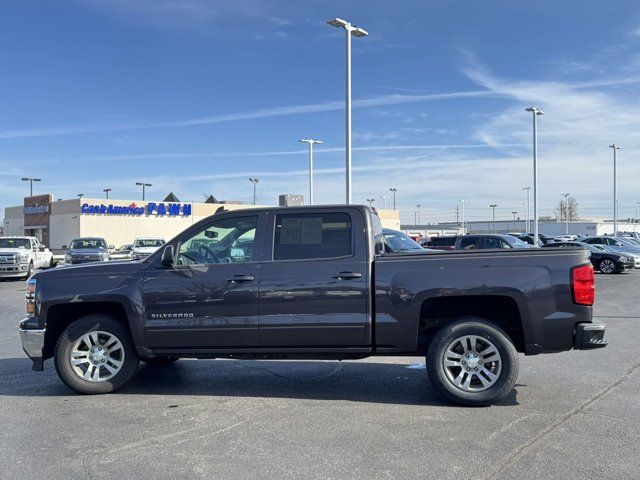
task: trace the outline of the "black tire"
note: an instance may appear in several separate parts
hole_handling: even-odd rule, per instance
[[[29,264],[28,269],[26,275],[26,279],[28,279],[33,275],[34,267],[33,262],[32,260]]]
[[[518,375],[519,367],[517,352],[509,337],[497,326],[480,318],[461,318],[445,326],[436,334],[429,347],[426,362],[429,377],[437,393],[448,400],[466,406],[486,406],[497,402],[508,396],[515,386]],[[463,390],[452,383],[447,376],[444,364],[444,355],[448,346],[457,339],[466,335],[474,335],[487,340],[495,346],[501,358],[501,368],[497,379],[494,384],[484,390],[471,392]]]
[[[175,362],[180,359],[177,357],[173,357],[157,356],[152,358],[141,358],[140,360],[146,364],[152,367],[161,367],[169,365]]]
[[[113,392],[122,387],[135,373],[139,364],[139,360],[129,330],[123,323],[108,315],[102,314],[91,314],[75,321],[66,328],[57,341],[54,354],[54,361],[56,370],[59,377],[68,387],[82,394],[100,394]],[[123,363],[119,371],[107,380],[94,383],[84,380],[74,372],[70,359],[70,355],[75,342],[84,335],[94,331],[103,331],[115,336],[121,342],[124,353]]]

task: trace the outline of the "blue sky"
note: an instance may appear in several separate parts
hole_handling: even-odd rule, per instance
[[[100,198],[104,187],[112,188],[112,198],[139,198],[136,180],[153,183],[148,196],[159,199],[172,190],[184,201],[201,201],[206,193],[224,199],[251,200],[250,176],[259,176],[258,202],[273,205],[279,193],[307,193],[307,155],[298,138],[312,136],[326,142],[316,149],[316,203],[342,203],[344,193],[344,33],[324,23],[337,15],[369,30],[370,37],[353,39],[353,125],[354,201],[360,203],[389,194],[388,187],[395,187],[403,220],[410,221],[419,202],[424,220],[449,220],[459,199],[466,199],[469,218],[487,218],[490,203],[498,203],[497,218],[510,218],[513,210],[524,216],[522,187],[531,183],[531,118],[522,108],[534,103],[546,112],[540,120],[540,214],[551,214],[564,191],[575,195],[583,216],[611,216],[611,142],[622,145],[619,158],[620,216],[633,216],[640,197],[640,101],[640,9],[636,1],[539,1],[445,2],[330,1],[184,0],[88,0],[48,2],[3,1],[0,19],[0,208],[20,203],[29,186],[19,181],[23,175],[43,177],[35,192],[51,192],[55,198],[70,198],[79,193]]]

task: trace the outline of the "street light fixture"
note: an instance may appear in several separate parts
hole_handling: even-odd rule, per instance
[[[375,202],[375,199],[371,198],[367,198],[366,200],[369,204],[369,207],[372,208],[373,206],[373,202]]]
[[[309,205],[314,205],[313,186],[313,144],[321,144],[324,142],[322,141],[310,138],[299,139],[299,142],[308,143],[309,147]]]
[[[259,178],[249,178],[249,180],[253,185],[253,205],[256,205],[256,186],[258,182],[259,184]]]
[[[368,35],[367,31],[353,25],[347,21],[339,18],[335,18],[326,22],[335,27],[344,29],[346,33],[346,136],[346,203],[351,205],[352,191],[351,185],[352,183],[352,172],[351,165],[352,161],[351,150],[351,35],[358,37],[364,37]]]
[[[136,182],[137,187],[138,186],[142,186],[142,201],[145,201],[146,197],[146,187],[151,187],[152,185],[153,184],[142,182]]]
[[[492,208],[492,233],[496,234],[495,233],[495,208],[499,205],[495,204],[492,204],[488,206],[491,208]]]
[[[78,198],[82,199],[80,198],[84,197],[85,194],[84,193],[80,193],[76,195],[78,196]]]
[[[39,178],[34,178],[24,177],[20,180],[24,182],[28,181],[30,184],[30,197],[33,197],[33,183],[35,182],[39,182],[43,181]]]
[[[532,113],[533,125],[533,187],[534,233],[533,241],[535,246],[539,245],[538,203],[537,186],[537,117],[544,114],[541,110],[532,106],[524,109],[526,111]]]
[[[397,188],[389,188],[393,195],[393,210],[396,210],[396,196]]]
[[[570,209],[569,211],[568,197],[572,194],[568,193],[564,193],[560,195],[565,198],[564,202],[565,216],[565,235],[568,235],[569,231],[569,217]]]
[[[613,148],[613,187],[614,209],[614,231],[613,235],[616,236],[618,233],[618,211],[617,188],[617,150],[621,149],[620,145],[613,144],[608,147]]]
[[[111,190],[113,189],[107,188],[102,190],[104,191],[102,192],[105,192],[106,197],[104,198],[109,199],[109,192],[113,191]]]

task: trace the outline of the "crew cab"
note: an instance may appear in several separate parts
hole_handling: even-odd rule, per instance
[[[19,236],[14,237],[0,237],[0,278],[10,277],[29,278],[36,269],[53,267],[55,263],[52,252],[38,241],[37,237]]]
[[[527,355],[604,347],[605,325],[593,322],[594,276],[587,250],[516,249],[427,252],[423,249],[386,253],[381,221],[370,208],[361,206],[311,206],[249,209],[218,213],[191,226],[145,260],[84,265],[37,273],[27,283],[27,316],[19,325],[23,348],[32,361],[34,370],[43,370],[43,362],[52,356],[60,379],[75,391],[92,394],[111,392],[123,386],[135,374],[139,361],[162,366],[184,357],[254,359],[358,359],[373,355],[426,356],[428,374],[436,391],[453,402],[470,405],[488,405],[511,393],[518,374],[518,352]]]

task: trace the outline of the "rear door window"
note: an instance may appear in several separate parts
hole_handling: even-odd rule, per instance
[[[465,237],[461,239],[460,245],[462,249],[475,249],[480,248],[480,238],[478,237]]]
[[[353,255],[353,245],[352,224],[350,215],[346,213],[331,212],[327,213],[281,214],[276,215],[275,223],[273,260],[282,260],[315,259],[347,257]]]

